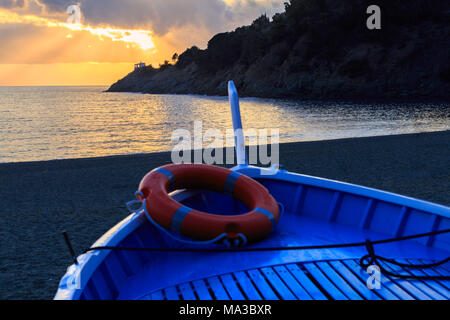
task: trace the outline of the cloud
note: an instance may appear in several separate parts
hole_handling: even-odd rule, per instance
[[[141,60],[157,64],[171,57],[175,51],[179,53],[192,46],[206,47],[207,41],[218,32],[230,31],[239,26],[248,24],[264,12],[270,15],[283,10],[283,0],[24,0],[0,0],[0,9],[8,7],[0,17],[0,37],[2,44],[0,48],[0,63],[23,63],[34,64],[78,62],[94,61],[99,62],[129,62]],[[59,24],[65,22],[68,16],[66,12],[67,6],[79,2],[83,16],[84,31],[68,30]],[[136,31],[131,35],[131,40],[136,39],[141,48],[128,47],[123,34],[116,37],[114,31],[126,31],[131,29]],[[149,46],[141,46],[146,37],[156,45],[153,50],[142,50]],[[102,27],[109,27],[115,29],[106,34]],[[106,35],[102,40],[98,32]],[[54,28],[48,28],[50,21]],[[71,37],[65,38],[70,31]],[[14,54],[20,51],[24,54]]]
[[[131,44],[105,37],[100,38],[96,35],[88,31],[72,31],[68,29],[59,27],[51,28],[44,26],[38,26],[27,24],[8,24],[4,25],[0,24],[0,39],[2,39],[2,44],[0,47],[0,64],[42,64],[65,63],[77,63],[90,62],[113,63],[132,62],[138,60],[145,55],[144,51],[136,45]]]
[[[166,59],[170,60],[174,52],[180,53],[193,45],[205,47],[210,37],[219,32],[230,31],[239,26],[248,24],[264,12],[269,16],[282,11],[284,0],[0,0],[0,84],[14,85],[75,84],[87,84],[110,83],[118,79],[131,70],[134,62],[143,61],[156,65]],[[82,30],[75,30],[65,24],[68,17],[67,6],[79,3],[84,17]],[[140,44],[153,40],[155,48],[147,50]],[[136,40],[136,45],[126,41],[127,34],[120,33],[132,29],[130,33],[131,40]]]
[[[206,29],[213,33],[224,31],[249,23],[259,15],[263,13],[270,15],[283,10],[283,0],[74,0],[29,0],[41,5],[45,14],[64,14],[68,6],[79,2],[84,18],[84,23],[92,25],[106,25],[124,28],[148,28],[158,35],[165,35],[173,29],[189,26],[195,26]],[[16,2],[13,0],[0,0],[0,7],[2,2]]]
[[[0,7],[6,8],[9,9],[25,8],[27,5],[27,1],[25,0],[0,0]]]
[[[34,0],[35,2],[39,4],[47,10],[47,11],[52,12],[64,12],[67,8],[68,6],[79,3],[77,2],[79,1],[65,0]]]

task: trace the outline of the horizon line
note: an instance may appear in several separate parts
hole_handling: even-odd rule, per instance
[[[112,84],[98,84],[82,85],[76,84],[78,85],[63,84],[65,85],[0,85],[0,87],[92,87],[105,86],[109,86]]]

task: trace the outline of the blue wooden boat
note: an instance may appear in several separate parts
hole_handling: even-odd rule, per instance
[[[278,225],[271,235],[265,239],[240,248],[228,249],[218,244],[193,244],[181,242],[160,227],[146,215],[144,208],[138,209],[99,239],[88,252],[78,256],[61,281],[55,299],[76,300],[106,299],[185,300],[255,300],[263,299],[335,300],[414,300],[445,300],[450,298],[450,264],[433,264],[449,258],[450,246],[450,208],[444,206],[360,186],[289,172],[279,168],[274,175],[267,175],[264,169],[246,165],[243,137],[236,135],[238,165],[232,169],[257,181],[266,187],[279,204],[282,212]],[[244,206],[228,195],[204,190],[176,190],[170,196],[185,206],[217,214],[232,212],[238,215],[246,211]],[[360,259],[374,248],[371,254],[392,259],[390,263],[383,260],[371,261],[382,268],[380,273],[369,273],[366,267],[361,266]],[[241,128],[238,98],[234,84],[230,82],[230,99],[235,129]],[[421,268],[408,268],[407,265],[424,265],[429,265]],[[368,286],[368,281],[376,279],[375,284],[375,288]],[[414,237],[423,234],[427,236]]]

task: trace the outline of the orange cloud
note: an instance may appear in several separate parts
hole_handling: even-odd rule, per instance
[[[154,45],[152,39],[152,32],[148,30],[125,29],[106,27],[93,27],[86,25],[75,23],[58,22],[59,21],[33,15],[20,15],[17,13],[6,10],[0,10],[0,24],[31,24],[35,26],[40,26],[54,28],[63,28],[75,31],[86,31],[101,38],[108,38],[114,41],[118,41],[138,45],[141,49],[146,50],[154,48]]]
[[[63,23],[53,20],[32,15],[22,15],[9,11],[0,9],[0,85],[107,85],[119,79],[132,70],[133,64],[137,61],[149,59],[151,54],[156,60],[158,55],[149,30],[134,30],[99,27]]]

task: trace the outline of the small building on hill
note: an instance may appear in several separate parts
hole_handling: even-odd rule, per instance
[[[135,71],[139,71],[145,69],[146,65],[145,63],[141,62],[139,63],[138,63],[134,65],[134,69]]]

